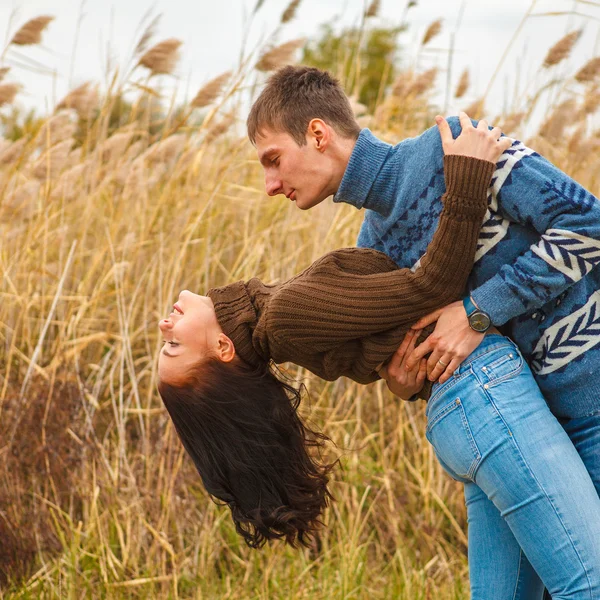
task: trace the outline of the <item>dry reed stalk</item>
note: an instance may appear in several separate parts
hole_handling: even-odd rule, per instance
[[[14,99],[20,88],[20,86],[16,84],[12,83],[6,83],[4,84],[0,84],[0,106],[12,103]]]
[[[232,72],[228,71],[214,78],[205,84],[198,92],[190,104],[194,108],[201,108],[212,104],[218,97],[221,92],[223,87],[229,80],[231,78]]]
[[[511,113],[503,119],[502,129],[504,133],[509,133],[515,131],[519,126],[522,122],[526,115],[526,112],[517,112]]]
[[[595,80],[600,74],[600,57],[595,57],[589,61],[577,72],[575,76],[575,80],[581,83],[587,83]]]
[[[266,72],[275,70],[285,65],[293,62],[293,58],[296,51],[303,46],[305,42],[305,38],[300,38],[294,40],[288,41],[265,52],[256,64],[255,68],[260,71]]]
[[[423,37],[422,42],[422,46],[424,46],[441,32],[442,24],[442,19],[439,19],[432,22],[428,27]]]
[[[50,22],[55,18],[52,16],[39,16],[25,23],[15,34],[9,44],[26,45],[37,44],[41,42],[42,38],[41,35]]]
[[[281,23],[283,24],[287,23],[292,20],[295,16],[297,10],[302,0],[291,0],[291,1],[286,8],[282,14],[281,19]]]
[[[46,120],[40,129],[37,135],[37,141],[40,147],[45,148],[49,148],[64,140],[72,138],[77,129],[77,124],[73,122],[69,113],[65,111],[61,111]]]
[[[370,4],[365,13],[365,17],[368,18],[376,17],[379,13],[381,4],[380,0],[372,0],[371,4]]]
[[[482,97],[476,100],[464,110],[471,119],[478,120],[483,117],[485,109],[485,101]]]
[[[577,154],[584,140],[586,132],[586,127],[585,122],[584,124],[580,124],[570,137],[568,141],[567,147],[569,154]]]
[[[413,82],[408,87],[406,91],[406,95],[412,95],[419,96],[430,90],[434,84],[438,71],[438,67],[433,67],[416,76]]]
[[[90,88],[92,82],[86,82],[72,90],[58,103],[56,109],[59,110],[65,108],[74,109],[78,114],[81,119],[86,120],[90,119],[94,110],[98,108],[99,102],[99,95],[97,86]]]
[[[56,178],[68,165],[70,152],[74,142],[73,138],[60,142],[47,150],[40,157],[34,164],[32,168],[32,174],[36,179],[43,180]]]
[[[468,67],[462,73],[456,88],[455,95],[456,98],[460,98],[464,96],[469,87],[470,83],[470,79]]]
[[[0,68],[0,80],[1,82],[10,69],[10,67],[4,67]]]
[[[557,64],[567,58],[570,54],[572,49],[582,34],[582,30],[581,29],[570,32],[566,35],[550,48],[545,58],[542,67],[548,68]]]
[[[0,164],[6,165],[18,162],[22,158],[24,151],[26,145],[28,140],[23,137],[12,143],[7,147],[0,152]]]
[[[179,58],[179,54],[178,50],[182,43],[179,39],[171,38],[158,43],[143,54],[139,60],[138,65],[142,65],[150,70],[152,75],[163,74],[170,74],[174,69]]]

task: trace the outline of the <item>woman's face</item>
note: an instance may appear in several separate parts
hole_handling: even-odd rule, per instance
[[[209,297],[198,295],[184,289],[180,294],[178,300],[168,318],[162,319],[158,324],[163,337],[164,343],[159,354],[158,369],[159,378],[167,383],[174,384],[182,382],[187,370],[204,357],[211,355],[219,356],[223,349],[222,344],[232,343],[223,332],[217,320],[213,302]]]

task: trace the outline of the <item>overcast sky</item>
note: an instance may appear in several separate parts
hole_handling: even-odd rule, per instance
[[[124,0],[112,3],[108,0],[87,0],[82,4],[80,0],[0,0],[0,18],[8,37],[29,18],[44,14],[56,16],[43,36],[43,48],[21,47],[19,53],[42,64],[55,74],[33,73],[15,65],[6,79],[24,85],[17,102],[44,111],[51,108],[73,87],[87,80],[102,81],[109,46],[115,60],[123,64],[129,56],[143,16],[149,10],[162,15],[154,42],[173,37],[184,42],[176,78],[163,77],[162,89],[177,86],[177,100],[190,99],[205,81],[237,65],[245,20],[257,0]],[[451,75],[452,89],[465,66],[470,69],[472,85],[468,95],[460,104],[449,103],[448,113],[463,108],[485,91],[503,54],[509,50],[491,92],[493,111],[500,110],[505,103],[514,104],[529,80],[535,85],[547,80],[548,74],[540,72],[540,65],[549,47],[569,31],[584,26],[584,33],[568,63],[572,72],[593,56],[600,54],[600,1],[579,2],[575,0],[537,0],[532,11],[538,15],[528,19],[514,42],[510,42],[531,3],[527,0],[420,0],[408,13],[408,31],[401,36],[405,66],[415,66],[418,44],[427,26],[436,18],[444,19],[442,33],[430,43],[432,50],[419,53],[417,68],[422,70],[436,65],[446,70],[451,34],[455,31],[455,49]],[[314,36],[322,23],[333,22],[340,26],[358,23],[365,4],[359,0],[303,0],[293,21],[284,27],[277,41]],[[265,0],[251,27],[250,43],[268,40],[288,2],[280,0]],[[380,16],[372,23],[390,25],[399,23],[408,0],[382,0]],[[576,15],[542,15],[559,11],[575,11],[588,17]],[[438,88],[444,90],[446,75],[444,71],[439,77]],[[456,22],[464,4],[462,22]],[[11,64],[12,52],[5,59],[5,64]],[[80,13],[79,37],[75,39]]]

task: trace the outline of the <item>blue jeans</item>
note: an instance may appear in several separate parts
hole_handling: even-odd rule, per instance
[[[426,411],[428,421],[426,433],[443,468],[455,479],[464,482],[469,528],[469,558],[472,600],[536,600],[542,598],[545,584],[554,599],[600,599],[600,500],[588,471],[566,432],[550,411],[527,365],[513,342],[497,334],[490,334],[456,371],[453,378],[441,385],[435,384]]]

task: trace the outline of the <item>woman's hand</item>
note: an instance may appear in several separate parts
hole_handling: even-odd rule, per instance
[[[416,342],[421,332],[413,329],[408,331],[402,343],[385,366],[378,369],[379,375],[385,380],[390,391],[395,395],[402,399],[406,400],[423,389],[426,373],[427,362],[425,358],[420,361],[419,368],[408,371],[406,367],[406,360],[412,353],[415,348]]]
[[[473,157],[496,163],[505,150],[511,146],[513,139],[506,137],[501,137],[501,130],[498,126],[489,130],[487,121],[481,119],[475,129],[466,112],[461,112],[459,116],[462,129],[461,133],[455,140],[452,136],[452,132],[445,118],[439,115],[435,118],[441,137],[443,149],[446,155],[460,155]]]

